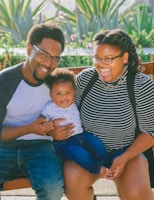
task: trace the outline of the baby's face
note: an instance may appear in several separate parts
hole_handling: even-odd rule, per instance
[[[50,95],[52,99],[55,103],[57,105],[60,107],[65,108],[69,107],[69,106],[74,102],[75,90],[71,82],[60,82],[58,83],[57,83],[53,85],[51,90]]]

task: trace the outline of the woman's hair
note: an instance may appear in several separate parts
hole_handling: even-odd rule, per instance
[[[62,50],[63,52],[65,44],[65,40],[64,35],[62,31],[59,27],[54,24],[50,23],[42,23],[40,24],[35,24],[30,30],[27,36],[27,44],[30,43],[32,45],[36,45],[41,43],[44,38],[49,38],[55,40],[61,44]]]
[[[125,32],[119,29],[114,29],[112,30],[105,30],[94,35],[93,40],[93,45],[95,46],[101,44],[108,44],[112,46],[114,46],[120,49],[122,54],[123,53],[128,52],[129,54],[128,63],[128,67],[133,70],[131,71],[137,72],[141,61],[137,53],[135,45],[132,40],[130,36]]]
[[[58,68],[54,70],[46,79],[46,85],[50,88],[48,89],[52,89],[52,86],[57,83],[62,83],[67,82],[71,83],[74,89],[75,89],[76,85],[76,77],[73,71],[68,70],[70,69],[62,68]]]

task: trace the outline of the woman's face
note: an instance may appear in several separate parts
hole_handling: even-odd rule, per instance
[[[119,49],[115,46],[112,46],[108,44],[99,44],[94,47],[94,64],[100,77],[101,77],[102,81],[107,82],[113,82],[120,78],[123,74],[125,69],[124,64],[127,64],[128,62],[128,53],[126,52],[124,53]]]

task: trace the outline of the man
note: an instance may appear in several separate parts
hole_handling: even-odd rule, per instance
[[[56,134],[56,127],[53,132],[53,123],[47,119],[43,118],[38,118],[44,106],[50,99],[48,86],[46,86],[44,82],[46,78],[57,66],[61,60],[60,55],[64,49],[64,36],[60,28],[51,24],[44,23],[36,25],[29,31],[27,39],[27,58],[25,62],[1,71],[0,74],[0,164],[0,186],[5,181],[13,179],[22,176],[24,176],[29,179],[36,194],[38,200],[57,200],[62,198],[63,191],[62,162],[55,152],[52,142],[52,136],[58,139],[60,134],[62,134],[64,139],[67,130],[72,130],[72,125],[70,124],[64,127],[59,127]],[[42,126],[43,122],[47,126]]]

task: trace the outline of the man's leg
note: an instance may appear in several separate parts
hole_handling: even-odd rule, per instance
[[[0,142],[0,190],[4,189],[2,188],[3,182],[14,179],[15,178],[22,176],[18,168],[17,162],[18,154],[17,148],[18,146],[16,141],[11,141],[13,142],[6,142],[4,143]]]
[[[63,186],[62,165],[62,161],[61,160],[57,155],[53,146],[53,142],[49,141],[32,142],[27,141],[26,148],[22,150],[20,155],[23,162],[22,164],[21,162],[21,170],[24,172],[25,176],[29,178],[31,182],[32,186],[32,187],[35,191],[37,196],[37,200],[60,200],[62,196],[64,191]]]

